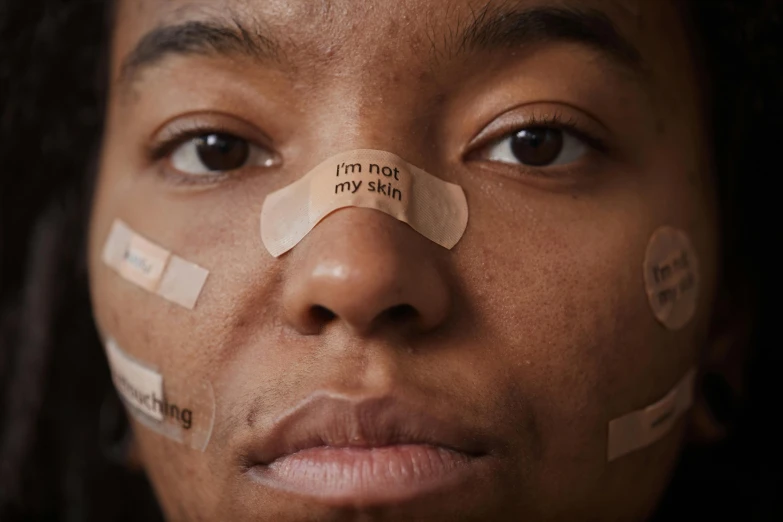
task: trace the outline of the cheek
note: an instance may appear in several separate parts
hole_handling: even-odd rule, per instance
[[[147,476],[153,485],[162,509],[166,515],[167,520],[210,520],[215,518],[208,516],[208,506],[215,506],[219,501],[220,495],[204,453],[192,450],[176,442],[168,440],[138,424],[134,424],[135,441],[139,448]]]
[[[211,385],[214,366],[229,333],[240,338],[248,323],[235,312],[234,302],[247,293],[248,281],[260,281],[275,274],[261,263],[258,218],[254,205],[264,200],[248,193],[234,194],[232,211],[227,211],[224,204],[204,200],[204,194],[193,198],[170,198],[134,172],[125,172],[119,162],[107,166],[97,195],[91,223],[90,266],[90,287],[96,323],[102,336],[114,338],[126,353],[162,374],[167,399],[178,406],[192,410],[192,425],[184,435],[192,436],[209,428],[210,405],[204,401],[203,387]],[[210,508],[220,503],[222,476],[214,471],[211,450],[203,452],[159,434],[133,419],[134,431],[146,470],[169,518],[176,520],[217,519],[208,515]],[[102,262],[101,253],[115,217],[124,220],[139,234],[183,258],[209,270],[209,275],[194,309],[190,310],[166,300],[127,281]],[[122,179],[139,179],[131,185]]]
[[[212,270],[195,310],[189,310],[169,302],[126,281],[96,259],[91,273],[94,313],[101,332],[115,339],[129,355],[160,372],[167,401],[191,412],[189,429],[180,432],[186,441],[178,442],[158,433],[131,416],[135,437],[141,452],[142,461],[167,516],[173,520],[210,520],[220,518],[218,514],[208,515],[222,502],[224,490],[231,485],[233,468],[226,467],[221,444],[212,431],[215,425],[225,425],[225,411],[216,409],[224,404],[212,389],[215,361],[230,355],[233,342],[240,342],[252,321],[236,311],[235,301],[254,302],[256,297],[240,281],[259,281],[264,278],[253,262],[242,258],[249,248],[228,248],[236,238],[218,234],[201,235],[201,241],[212,241],[213,247],[200,249],[199,263],[205,266],[234,266],[235,270]],[[189,442],[210,441],[206,451],[195,449]],[[205,386],[214,393],[210,396],[204,390]],[[227,258],[225,252],[234,252]]]
[[[463,244],[460,273],[465,274],[466,300],[472,303],[472,318],[502,352],[496,359],[493,381],[513,390],[532,411],[540,447],[541,473],[535,486],[553,493],[575,492],[599,483],[606,470],[607,421],[656,401],[696,362],[700,326],[706,313],[677,333],[668,330],[658,323],[650,310],[643,280],[643,261],[651,232],[667,219],[645,210],[642,201],[590,202],[550,195],[526,197],[527,202],[512,214],[499,215],[500,204],[485,208],[477,201],[471,206],[474,241]]]

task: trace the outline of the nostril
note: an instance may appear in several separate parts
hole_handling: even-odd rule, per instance
[[[406,304],[401,304],[389,308],[386,312],[387,317],[390,321],[395,323],[410,322],[416,319],[419,315],[417,311],[413,306]]]
[[[336,314],[327,308],[323,306],[319,305],[315,305],[311,307],[310,312],[311,317],[314,322],[321,325],[328,323],[335,319]]]

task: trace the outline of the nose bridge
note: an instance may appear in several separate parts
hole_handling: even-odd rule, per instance
[[[381,211],[363,208],[350,207],[337,210],[322,220],[287,255],[288,275],[283,292],[283,311],[287,322],[302,334],[317,334],[327,326],[342,325],[355,334],[364,335],[383,327],[402,328],[421,332],[435,328],[447,318],[451,305],[451,293],[443,267],[448,251],[418,233],[408,225]],[[320,124],[309,126],[310,152],[323,159],[348,151],[363,149],[388,151],[425,168],[434,158],[426,136],[433,128],[421,120],[429,118],[429,108],[422,114],[423,95],[412,82],[400,81],[408,74],[401,69],[399,74],[381,74],[372,81],[340,82],[340,88],[329,89],[329,103],[318,103],[313,108],[313,116]]]
[[[345,65],[336,78],[329,78],[327,87],[322,86],[316,99],[311,100],[309,116],[316,124],[308,126],[311,143],[311,151],[319,150],[321,155],[331,155],[351,149],[376,149],[394,152],[413,162],[429,154],[437,141],[432,133],[437,129],[431,121],[441,108],[440,99],[433,94],[433,80],[411,71],[411,64],[401,64],[395,59],[384,68],[378,68],[374,63],[364,63]]]
[[[290,254],[291,267],[284,287],[283,304],[285,318],[290,325],[303,334],[316,334],[332,323],[340,324],[355,334],[364,335],[384,327],[411,329],[419,332],[436,328],[448,315],[451,299],[448,285],[438,261],[440,247],[421,236],[405,224],[381,212],[370,209],[349,207],[336,211],[325,218]]]
[[[325,158],[345,151],[361,149],[369,149],[390,151],[403,157],[409,161],[415,161],[421,157],[424,149],[424,144],[430,142],[425,133],[431,127],[423,122],[412,100],[386,104],[378,101],[383,96],[370,96],[365,93],[346,93],[336,105],[330,108],[321,118],[331,123],[310,127],[314,132],[312,138],[313,150],[319,150],[319,157]]]

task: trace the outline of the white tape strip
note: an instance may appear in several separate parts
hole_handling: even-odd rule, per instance
[[[105,244],[102,258],[105,264],[111,267],[125,279],[153,293],[189,309],[193,309],[209,274],[208,270],[172,254],[167,250],[137,234],[119,219],[115,221]]]
[[[105,343],[106,350],[114,384],[127,407],[129,414],[141,424],[153,431],[170,439],[201,451],[205,450],[209,442],[215,420],[215,400],[214,391],[209,381],[194,381],[193,376],[187,373],[184,379],[167,379],[165,385],[162,374],[123,351],[114,339],[108,338]]]
[[[629,453],[648,446],[659,440],[671,430],[677,420],[691,407],[693,400],[693,389],[696,371],[692,368],[667,395],[657,402],[643,409],[628,414],[610,421],[608,427],[608,447],[607,456],[609,462]]]
[[[154,405],[163,398],[163,379],[161,375],[152,369],[135,360],[123,352],[113,339],[109,339],[106,344],[108,359],[114,384],[118,391],[129,404],[154,419],[159,421],[163,420],[163,413]]]

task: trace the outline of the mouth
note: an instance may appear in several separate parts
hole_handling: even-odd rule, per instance
[[[264,437],[244,453],[244,468],[252,480],[266,487],[336,505],[370,505],[398,503],[459,487],[479,478],[494,463],[490,454],[491,440],[458,420],[438,418],[411,404],[389,397],[354,400],[317,393],[278,419]]]

